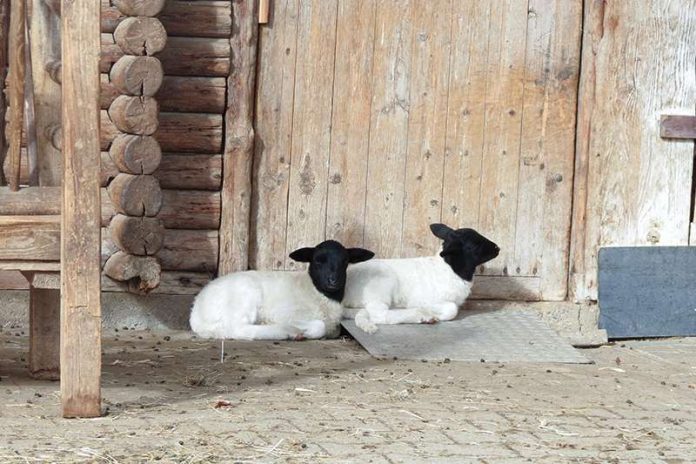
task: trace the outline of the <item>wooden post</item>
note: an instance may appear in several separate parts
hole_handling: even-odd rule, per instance
[[[220,241],[219,274],[248,269],[250,219],[252,162],[254,151],[254,131],[253,126],[257,40],[257,19],[256,10],[257,0],[234,0],[233,5],[233,16],[238,24],[233,29],[230,42],[233,52],[228,81],[228,102],[225,117],[225,126],[227,131],[223,159],[223,179],[221,196],[222,210],[220,229]]]
[[[101,371],[100,232],[100,191],[99,182],[100,168],[99,113],[100,3],[93,0],[75,0],[62,3],[62,69],[63,189],[61,232],[61,375],[61,396],[64,417],[95,417],[101,415],[101,398],[100,383]]]
[[[6,76],[5,74],[7,67],[8,59],[7,55],[8,49],[9,4],[9,3],[4,1],[0,3],[0,89],[4,89]],[[5,185],[6,181],[3,168],[4,164],[6,142],[5,144],[5,116],[6,104],[4,92],[0,90],[0,186]]]
[[[60,290],[36,288],[31,284],[30,289],[30,336],[29,359],[29,370],[32,377],[39,379],[58,380],[60,368]],[[30,283],[33,281],[33,272],[27,277]]]
[[[11,7],[9,35],[9,55],[10,79],[8,90],[10,105],[10,118],[8,134],[9,138],[9,146],[8,155],[9,165],[8,182],[12,191],[19,190],[20,166],[20,151],[22,127],[24,104],[25,44],[25,0],[11,0]]]

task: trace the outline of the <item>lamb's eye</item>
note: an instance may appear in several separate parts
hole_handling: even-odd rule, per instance
[[[320,256],[316,258],[315,261],[320,264],[325,264],[327,262],[327,258],[324,256]]]

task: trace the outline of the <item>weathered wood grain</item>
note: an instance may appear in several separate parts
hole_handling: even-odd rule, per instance
[[[167,0],[111,0],[111,2],[123,15],[132,16],[144,16],[149,17],[158,15],[162,10]]]
[[[576,182],[584,187],[576,195],[576,215],[585,217],[585,229],[575,228],[573,234],[575,256],[574,297],[580,300],[597,298],[597,252],[600,247],[616,245],[688,245],[693,161],[693,144],[660,139],[659,134],[659,115],[669,113],[692,114],[696,97],[696,82],[693,63],[696,59],[696,50],[692,45],[696,18],[693,14],[696,2],[691,1],[648,1],[639,9],[626,2],[587,2],[585,16],[591,20],[584,29],[584,50],[593,51],[584,56],[582,75],[576,172]]]
[[[225,108],[226,94],[226,82],[224,78],[208,77],[188,77],[164,76],[161,86],[155,96],[160,106],[161,111],[169,112],[212,113],[222,114]],[[108,74],[101,74],[101,109],[107,109],[110,105],[121,93],[110,80]]]
[[[159,218],[147,217],[136,217],[126,216],[122,214],[117,214],[113,216],[108,224],[111,239],[118,247],[118,248],[131,254],[142,256],[150,256],[154,255],[161,249],[165,233],[163,222]]]
[[[57,186],[61,184],[62,172],[62,156],[59,150],[55,148],[51,141],[46,129],[54,125],[59,125],[61,118],[61,91],[60,86],[50,74],[56,71],[56,63],[60,63],[60,18],[54,14],[43,0],[31,0],[30,31],[30,37],[32,68],[32,80],[34,93],[38,162],[39,186]]]
[[[372,99],[365,222],[365,246],[375,252],[380,258],[400,257],[403,216],[403,208],[408,121],[410,108],[410,91],[412,44],[411,2],[379,0],[377,4],[372,87]]]
[[[219,229],[221,214],[221,196],[220,192],[200,191],[194,191],[162,190],[162,208],[157,216],[167,229]],[[117,213],[107,194],[102,197],[102,224],[106,226]]]
[[[518,204],[515,243],[515,269],[510,269],[512,275],[541,276],[540,296],[545,300],[564,300],[567,294],[570,223],[572,196],[574,137],[576,125],[577,91],[580,63],[579,43],[582,30],[582,1],[558,1],[551,2],[533,0],[528,8],[535,13],[528,18],[528,27],[522,132]]]
[[[220,190],[222,166],[221,154],[164,154],[160,166],[153,174],[160,182],[161,188],[180,190]],[[101,167],[100,184],[103,188],[118,174],[119,170],[111,159],[108,152],[101,152]],[[28,172],[25,164],[23,163],[19,183],[26,184],[28,180]],[[11,201],[12,197],[8,197],[7,201]]]
[[[525,53],[527,18],[527,4],[512,1],[503,3],[500,9],[492,9],[489,30],[489,50],[485,78],[487,82],[485,132],[480,200],[479,226],[482,233],[491,236],[502,249],[498,258],[485,266],[484,273],[498,275],[507,275],[514,268],[515,225],[518,196],[518,182],[523,101],[523,80],[525,69]]]
[[[109,155],[112,161],[121,172],[132,174],[151,174],[157,169],[160,164],[162,155],[160,145],[152,136],[143,136],[128,134],[123,134],[116,137],[112,143],[109,151]]]
[[[167,42],[167,33],[159,19],[150,17],[138,16],[124,18],[115,29],[113,34],[115,42],[125,54],[140,56],[144,55],[151,56],[160,52],[164,49]]]
[[[18,215],[22,216],[41,215],[60,215],[60,197],[61,193],[59,187],[25,187],[16,192],[12,192],[8,187],[0,187],[0,215],[5,216],[9,216]]]
[[[140,95],[148,97],[155,95],[160,88],[163,80],[163,69],[160,61],[156,58],[148,56],[133,56],[127,55],[122,57],[112,66],[109,76],[109,80],[114,86],[118,92],[130,95]]]
[[[359,246],[363,245],[369,139],[371,99],[373,52],[376,4],[375,0],[351,0],[339,2],[337,23],[336,56],[333,90],[333,106],[328,188],[327,194],[326,237],[341,241],[347,246]]]
[[[492,4],[475,0],[452,1],[452,38],[450,64],[444,168],[442,210],[442,221],[454,228],[466,227],[477,228],[479,220],[479,200],[485,126],[486,89],[488,82],[484,77],[487,64],[489,42],[488,33]]]
[[[29,293],[30,297],[29,312],[29,371],[31,376],[36,379],[49,380],[58,380],[60,376],[60,314],[61,304],[60,291],[56,289],[39,289],[32,286]]]
[[[274,2],[273,26],[260,28],[257,80],[255,121],[256,137],[253,171],[252,223],[250,249],[250,266],[255,269],[284,269],[286,252],[287,215],[293,119],[293,107],[297,50],[296,43],[299,0],[278,0]]]
[[[445,143],[449,77],[452,4],[450,0],[428,1],[412,11],[412,25],[413,29],[409,124],[408,129],[408,148],[406,162],[403,224],[401,256],[418,256],[435,253],[442,242],[429,233],[428,224],[441,221],[441,210]]]
[[[109,257],[104,265],[103,274],[119,282],[127,282],[129,287],[130,292],[138,294],[146,294],[158,286],[160,281],[161,269],[159,262],[155,257],[147,256],[137,256],[126,253],[122,251],[118,251]]]
[[[221,39],[181,37],[169,37],[165,49],[157,55],[162,63],[165,75],[176,76],[193,76],[224,77],[229,74],[230,66],[230,49],[229,40]],[[108,73],[112,65],[125,54],[115,42],[112,34],[102,34],[102,49],[100,67],[101,73]]]
[[[112,180],[107,189],[112,204],[116,212],[130,216],[146,216],[150,217],[155,216],[159,213],[162,207],[163,195],[158,181],[153,175],[136,175],[124,173],[120,173]]]
[[[113,102],[109,108],[108,113],[109,117],[119,131],[130,134],[145,135],[151,135],[157,131],[158,125],[159,106],[155,98],[149,97],[141,97],[125,95],[119,95]]]
[[[29,216],[13,215],[11,216],[0,216],[0,260],[55,261],[60,259],[59,236],[60,232],[60,216]]]
[[[229,38],[232,26],[231,0],[199,0],[195,1],[183,0],[167,0],[163,9],[157,16],[164,26],[169,36]],[[102,7],[101,32],[113,32],[120,21],[126,17],[114,6],[112,6],[110,0],[101,0]]]
[[[159,113],[158,129],[153,135],[164,152],[183,153],[216,154],[222,152],[223,136],[223,122],[222,115],[197,113]],[[116,136],[120,134],[119,130],[111,120],[106,111],[102,110],[101,115],[101,129],[100,136],[102,149],[107,150]]]
[[[248,264],[252,185],[252,167],[254,151],[254,130],[253,126],[257,44],[257,0],[238,0],[233,3],[233,14],[236,19],[236,27],[231,38],[231,46],[235,51],[232,57],[231,72],[228,81],[228,107],[225,114],[225,146],[223,154],[223,175],[221,195],[220,249],[218,271],[221,275],[237,271],[248,270]]]
[[[325,238],[326,198],[331,130],[331,123],[337,12],[338,1],[334,0],[318,2],[300,2],[298,21],[297,46],[298,57],[303,57],[296,70],[291,162],[288,210],[286,255],[297,247],[312,246]],[[287,267],[294,268],[297,263],[285,257]]]
[[[101,337],[100,266],[99,249],[100,245],[99,136],[99,73],[98,66],[100,45],[99,28],[100,4],[91,0],[76,0],[72,2],[63,2],[61,19],[62,71],[63,181],[61,236],[61,256],[70,257],[61,261],[61,396],[63,417],[95,417],[101,415]]]
[[[9,59],[9,82],[8,89],[10,116],[7,130],[9,143],[7,154],[9,169],[7,181],[12,191],[17,191],[19,187],[20,165],[20,145],[23,122],[24,108],[25,51],[25,24],[26,4],[24,0],[11,0],[10,4],[9,49],[8,53]]]
[[[6,73],[8,62],[8,49],[9,15],[10,7],[9,2],[0,2],[0,89],[5,89]],[[0,186],[7,184],[4,168],[6,149],[5,126],[5,120],[6,104],[4,91],[0,91],[0,167],[4,167],[0,171]]]

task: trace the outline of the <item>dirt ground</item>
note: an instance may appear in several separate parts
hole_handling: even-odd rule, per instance
[[[571,462],[696,463],[696,339],[633,341],[584,351],[596,363],[592,365],[540,365],[374,360],[352,340],[289,342],[226,342],[226,362],[220,363],[220,343],[193,339],[186,333],[157,333],[122,330],[105,334],[103,386],[105,417],[88,420],[59,419],[59,383],[33,380],[26,374],[27,339],[24,328],[3,328],[0,334],[0,462],[178,462],[399,463],[403,462],[452,463],[556,463]]]

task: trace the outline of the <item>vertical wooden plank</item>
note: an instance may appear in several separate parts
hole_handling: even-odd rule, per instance
[[[442,221],[452,227],[478,227],[479,213],[478,205],[483,154],[485,115],[485,98],[488,81],[485,76],[488,53],[488,32],[491,13],[491,3],[474,0],[464,0],[452,2],[452,36],[446,140],[442,213]]]
[[[497,4],[501,8],[493,8],[488,38],[489,48],[487,79],[485,134],[480,204],[480,227],[483,234],[492,237],[501,247],[501,255],[484,269],[486,274],[507,275],[514,266],[515,228],[517,205],[522,113],[524,94],[523,80],[525,67],[525,46],[527,19],[527,2],[510,0]]]
[[[220,249],[218,270],[221,274],[248,269],[251,202],[252,163],[254,150],[254,130],[253,125],[257,38],[257,0],[234,0],[233,5],[233,19],[235,23],[230,43],[232,54],[228,87],[228,105],[225,117],[226,136],[223,158],[223,175],[221,197]]]
[[[297,50],[298,56],[303,58],[296,71],[292,142],[292,152],[289,192],[286,255],[296,247],[313,245],[325,238],[326,198],[331,137],[331,123],[336,32],[337,0],[313,0],[300,2],[298,25]],[[286,264],[291,268],[295,267],[295,262],[286,257]]]
[[[7,64],[8,64],[8,46],[9,18],[10,4],[6,0],[0,3],[0,90],[5,88]],[[0,91],[0,186],[6,185],[6,180],[4,170],[4,165],[6,149],[5,130],[5,119],[6,103],[4,91]]]
[[[250,264],[253,269],[283,269],[285,262],[289,178],[291,155],[296,56],[298,0],[275,0],[273,6],[273,16],[270,24],[260,28],[259,41],[255,127],[256,135],[253,183]]]
[[[60,85],[51,78],[46,68],[47,63],[60,60],[60,18],[52,12],[45,0],[31,0],[30,33],[30,41],[32,64],[32,78],[34,90],[37,152],[38,156],[39,186],[60,186],[62,171],[62,154],[51,144],[49,127],[60,126],[61,120],[61,92]]]
[[[407,0],[379,0],[377,5],[372,89],[373,93],[372,99],[366,211],[365,216],[365,246],[374,251],[379,257],[386,258],[399,257],[401,250],[401,235],[403,220],[404,181],[410,92],[411,60],[411,15],[412,3]]]
[[[416,256],[435,253],[440,243],[429,231],[428,224],[441,221],[441,205],[443,194],[443,174],[446,128],[452,13],[450,0],[432,0],[418,5],[412,12],[413,34],[409,123],[408,128],[408,147],[406,163],[403,230],[402,235],[402,256]]]
[[[30,290],[30,329],[29,352],[29,367],[30,373],[33,378],[55,380],[60,378],[60,291],[53,289],[39,289],[32,286]]]
[[[584,155],[587,160],[587,197],[585,219],[584,242],[584,268],[576,271],[584,274],[584,280],[574,297],[596,299],[597,255],[599,247],[617,245],[686,245],[688,241],[693,161],[693,143],[677,143],[659,138],[659,114],[692,114],[696,97],[695,49],[693,43],[696,21],[694,0],[650,1],[639,5],[622,2],[590,2],[588,15],[601,17],[601,27],[584,29],[593,52],[583,67],[583,74],[593,72],[594,88],[583,87],[582,102],[588,114],[580,117],[589,131],[589,143]]]
[[[585,286],[585,261],[588,196],[589,168],[590,160],[589,145],[591,129],[591,116],[594,110],[596,95],[596,63],[595,56],[598,50],[597,46],[599,39],[603,33],[604,23],[604,0],[592,0],[584,2],[583,13],[583,22],[581,68],[578,90],[577,121],[576,128],[576,151],[574,171],[573,202],[571,225],[569,286],[570,297],[577,301],[587,299],[590,295]]]
[[[375,21],[375,0],[346,0],[339,2],[336,45],[336,60],[334,76],[333,109],[329,176],[327,198],[327,213],[326,236],[341,241],[348,246],[361,246],[363,242],[369,141],[372,73]]]
[[[508,269],[512,275],[541,276],[542,298],[550,300],[563,300],[567,290],[568,253],[573,164],[576,100],[579,69],[579,41],[581,28],[582,2],[561,0],[550,2],[543,0],[531,0],[529,4],[522,123],[521,156],[519,166],[519,190],[515,239],[515,269]]]
[[[9,147],[7,155],[9,166],[7,179],[11,190],[15,191],[19,189],[20,165],[20,151],[24,104],[25,44],[25,17],[26,5],[24,0],[11,0],[11,7],[9,37],[9,84],[8,89],[10,113],[10,118],[8,126]]]
[[[100,240],[100,204],[99,171],[100,167],[99,116],[100,3],[92,0],[74,0],[62,2],[62,117],[63,139],[62,143],[64,163],[61,232],[61,296],[61,396],[64,417],[95,417],[101,415],[101,393],[100,389],[101,363]]]

